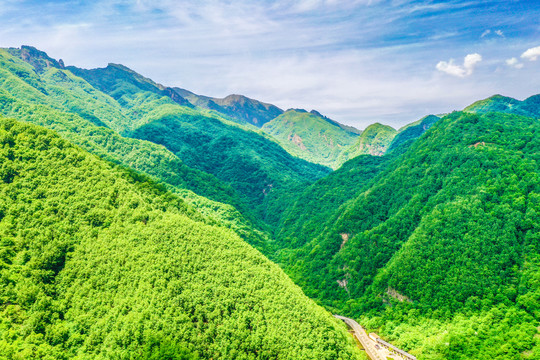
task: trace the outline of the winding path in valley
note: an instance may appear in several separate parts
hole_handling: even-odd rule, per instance
[[[353,330],[356,337],[360,342],[364,348],[367,354],[371,360],[385,360],[375,348],[373,342],[369,338],[365,330],[355,320],[338,315],[334,315],[334,317],[343,321]]]

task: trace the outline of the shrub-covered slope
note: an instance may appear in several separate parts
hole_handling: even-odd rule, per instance
[[[308,295],[352,315],[375,314],[374,309],[384,309],[394,315],[400,312],[383,304],[394,303],[400,309],[413,309],[414,316],[388,317],[382,331],[392,333],[399,322],[411,325],[411,332],[419,328],[414,319],[429,318],[450,321],[458,314],[472,314],[487,322],[493,309],[499,309],[501,320],[508,317],[505,333],[498,336],[484,334],[466,346],[451,349],[453,359],[480,359],[498,350],[505,343],[511,344],[501,359],[519,358],[517,354],[532,348],[535,325],[540,318],[538,308],[540,289],[537,271],[540,259],[540,181],[539,177],[540,145],[540,124],[537,119],[499,113],[480,115],[458,112],[440,119],[401,156],[392,161],[367,189],[336,212],[334,221],[319,232],[311,233],[311,239],[303,247],[293,250],[282,250],[282,260],[295,281],[303,286]],[[418,353],[444,359],[442,348],[429,347],[424,350],[417,348]],[[466,342],[465,335],[471,329],[458,327],[455,340]],[[421,346],[418,339],[407,345],[408,350]],[[441,347],[448,337],[442,336],[435,340]],[[519,342],[510,341],[513,335],[521,337]],[[473,326],[465,321],[462,326]],[[496,321],[493,326],[504,326]]]
[[[359,155],[366,154],[377,156],[383,155],[387,150],[390,144],[397,133],[395,129],[387,125],[383,125],[379,123],[375,123],[368,126],[350,147],[344,150],[340,157],[340,161],[342,162],[355,157]]]
[[[0,357],[10,359],[263,359],[345,359],[358,358],[357,350],[345,328],[306,297],[281,270],[244,242],[230,230],[214,225],[178,198],[145,178],[114,166],[72,145],[51,132],[33,125],[2,119],[0,127]]]
[[[343,151],[354,143],[358,137],[358,133],[346,128],[314,111],[308,112],[304,110],[290,109],[284,113],[263,126],[263,131],[269,134],[278,141],[280,145],[290,153],[300,158],[337,169],[343,162],[338,161]]]

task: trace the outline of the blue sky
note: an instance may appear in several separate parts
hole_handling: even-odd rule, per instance
[[[540,1],[481,1],[273,0],[198,0],[138,0],[51,1],[0,0],[0,47],[35,46],[55,58],[62,58],[66,64],[87,68],[103,67],[110,62],[123,64],[164,85],[181,87],[203,95],[221,97],[233,93],[242,94],[285,108],[315,109],[335,120],[361,128],[377,121],[398,127],[430,113],[440,113],[458,110],[475,101],[497,93],[521,99],[540,92]]]

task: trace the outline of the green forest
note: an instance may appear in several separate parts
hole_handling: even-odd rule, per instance
[[[0,357],[7,359],[193,359],[202,358],[225,359],[344,359],[357,358],[352,340],[340,323],[307,298],[278,267],[243,241],[233,232],[207,219],[179,198],[148,178],[106,162],[74,146],[43,128],[3,119],[0,123],[1,164],[0,231],[2,242],[0,269],[0,312]]]
[[[332,314],[347,316],[422,360],[465,359],[540,360],[540,94],[522,101],[497,95],[445,115],[428,115],[399,129],[376,123],[362,131],[337,123],[315,111],[287,110],[239,95],[216,99],[159,84],[118,63],[90,70],[67,66],[32,47],[0,49],[0,346],[1,359],[366,359],[343,323],[333,318]]]
[[[315,195],[318,200],[329,202],[317,206],[328,211],[316,221],[301,216],[302,203],[309,201],[310,193],[299,197],[296,211],[289,212],[283,224],[304,231],[280,232],[281,262],[291,276],[309,295],[328,307],[352,316],[369,318],[363,322],[377,329],[427,359],[464,358],[535,358],[538,354],[537,334],[539,294],[538,269],[540,231],[540,182],[539,175],[540,126],[538,119],[502,113],[475,114],[456,112],[440,119],[401,156],[388,154],[386,163],[379,164],[364,181],[352,180],[359,184],[357,194],[352,194],[345,184],[340,186],[349,195],[339,198],[329,195],[339,193],[335,186],[325,197]],[[428,339],[433,345],[407,343],[398,333],[405,331],[410,335],[425,330],[424,318],[437,329],[452,327],[456,333]],[[473,322],[462,320],[473,315],[488,326],[493,326],[493,311],[505,326],[495,323],[500,329],[468,343],[465,339],[475,327]],[[439,350],[448,340],[451,335],[458,348]],[[311,188],[323,187],[330,176],[315,183]],[[339,176],[340,169],[331,175]],[[535,355],[528,352],[533,346]],[[518,336],[520,341],[509,341]]]

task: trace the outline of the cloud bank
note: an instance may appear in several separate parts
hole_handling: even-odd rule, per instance
[[[523,68],[524,64],[519,62],[517,58],[513,57],[509,59],[508,59],[505,61],[507,65],[514,68],[519,69]]]
[[[453,58],[448,61],[441,61],[436,65],[436,69],[447,74],[458,77],[462,77],[470,76],[473,72],[477,64],[482,61],[482,56],[477,53],[469,54],[464,58],[463,65],[456,65]]]
[[[536,61],[540,55],[540,46],[536,46],[538,47],[531,48],[525,51],[521,56],[521,58],[526,59],[530,61]]]

